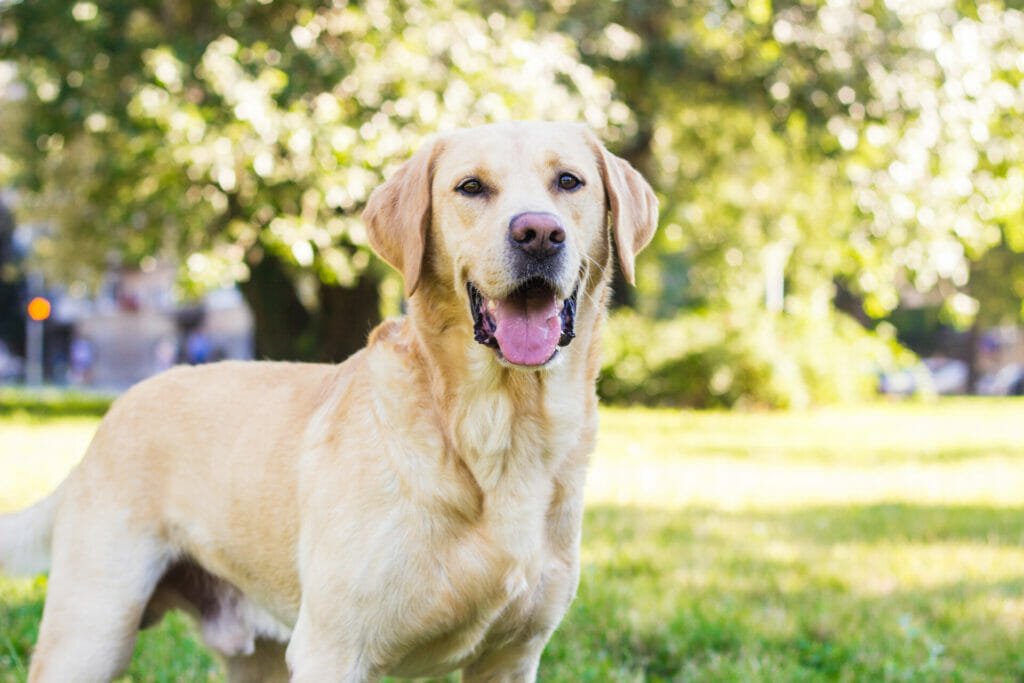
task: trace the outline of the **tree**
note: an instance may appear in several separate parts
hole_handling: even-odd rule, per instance
[[[371,258],[359,212],[370,190],[430,132],[508,118],[584,119],[606,134],[629,115],[612,107],[611,84],[577,62],[573,44],[564,36],[533,31],[527,22],[494,15],[485,19],[442,2],[371,3],[325,7],[311,1],[212,3],[196,0],[164,0],[67,3],[44,0],[7,4],[0,16],[0,58],[13,61],[26,91],[22,106],[27,112],[19,135],[1,142],[2,153],[23,163],[17,182],[29,190],[33,214],[54,222],[54,236],[38,245],[43,262],[65,277],[85,277],[103,268],[114,251],[129,264],[156,255],[183,262],[182,286],[191,291],[237,281],[254,310],[260,356],[338,359],[362,345],[371,323],[380,315],[378,292],[385,294],[385,308],[396,309],[400,291],[394,276]]]
[[[578,40],[584,61],[616,82],[618,94],[634,115],[636,134],[621,148],[654,182],[662,201],[662,229],[640,269],[640,309],[669,321],[645,339],[676,339],[677,349],[643,350],[645,371],[628,380],[654,372],[688,372],[707,363],[705,378],[730,377],[744,356],[761,369],[752,384],[770,386],[766,379],[793,373],[784,363],[760,362],[758,349],[775,348],[798,355],[829,344],[793,344],[778,335],[834,326],[836,346],[857,344],[834,310],[850,311],[871,329],[897,306],[910,286],[944,301],[946,319],[964,325],[1007,318],[1024,300],[1016,289],[986,287],[985,280],[1006,278],[998,257],[1021,253],[1024,213],[1020,211],[1023,95],[1020,58],[1024,44],[1021,12],[994,1],[975,5],[953,2],[763,2],[759,0],[613,3],[581,0],[552,4],[563,12],[544,12],[547,3],[524,2],[546,27],[571,34]],[[718,329],[717,343],[705,344],[670,320],[681,312],[705,318]],[[766,298],[783,283],[786,321],[765,325]],[[760,342],[718,352],[717,345],[749,338],[758,329]],[[881,359],[890,354],[877,344],[859,344]],[[818,368],[802,367],[807,377],[821,376]],[[707,353],[709,361],[686,356]]]
[[[580,0],[552,5],[573,11],[545,12],[548,3],[525,3],[549,29],[567,32],[578,40],[584,61],[616,81],[618,94],[633,113],[636,133],[622,150],[654,180],[663,200],[663,230],[656,245],[657,259],[647,259],[648,310],[667,313],[680,305],[747,306],[764,297],[765,253],[781,248],[789,254],[785,271],[789,307],[824,311],[830,304],[836,280],[859,295],[869,316],[879,319],[898,305],[900,288],[910,285],[924,291],[938,290],[948,302],[965,300],[972,264],[994,245],[1024,245],[1020,198],[1024,192],[1024,127],[1021,53],[1024,49],[1024,14],[1001,3],[915,2],[766,2],[762,0],[612,3]],[[686,296],[676,293],[685,281]]]
[[[965,326],[1021,309],[1017,288],[998,290],[1000,253],[1013,260],[1024,251],[1022,89],[1023,14],[998,2],[800,0],[695,0],[686,3],[527,0],[485,4],[438,0],[325,8],[296,1],[236,5],[170,0],[100,6],[43,1],[8,5],[1,16],[0,57],[15,60],[28,93],[20,136],[0,141],[0,153],[22,163],[19,182],[35,191],[36,206],[62,217],[49,250],[65,272],[77,263],[104,264],[112,244],[131,261],[155,252],[183,255],[188,287],[238,280],[254,305],[267,354],[310,356],[316,348],[346,348],[346,332],[364,334],[367,324],[335,314],[384,291],[384,309],[397,309],[398,283],[369,256],[357,214],[367,193],[427,132],[512,116],[585,119],[652,181],[661,200],[662,228],[638,265],[638,297],[619,283],[618,298],[659,319],[714,311],[736,330],[757,326],[772,331],[766,302],[793,318],[792,330],[835,325],[837,307],[874,328],[912,287],[943,299],[947,318]]]

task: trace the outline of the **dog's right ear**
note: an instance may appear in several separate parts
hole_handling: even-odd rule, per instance
[[[440,141],[434,140],[425,144],[384,183],[373,191],[362,214],[362,218],[368,229],[368,239],[375,252],[402,274],[405,282],[405,297],[410,297],[416,289],[420,278],[427,234],[431,219],[431,189],[434,161],[441,145]]]

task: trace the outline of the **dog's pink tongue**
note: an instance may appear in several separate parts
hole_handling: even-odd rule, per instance
[[[494,315],[496,323],[495,337],[504,356],[509,362],[520,365],[535,366],[543,364],[551,358],[557,348],[561,330],[561,325],[555,296],[549,293],[538,292],[516,294],[498,302]]]

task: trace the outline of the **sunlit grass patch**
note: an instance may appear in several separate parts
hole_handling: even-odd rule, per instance
[[[98,418],[82,417],[45,418],[20,414],[0,418],[0,511],[22,507],[36,500],[55,488],[84,453],[99,422]]]
[[[959,399],[930,404],[880,404],[797,413],[758,413],[748,414],[639,409],[608,409],[602,412],[602,431],[586,491],[590,502],[678,507],[698,505],[734,509],[820,505],[842,502],[864,504],[901,501],[969,504],[1016,505],[1024,500],[1024,400]]]
[[[888,403],[819,409],[805,412],[768,412],[739,414],[734,412],[633,408],[607,408],[602,411],[598,457],[699,458],[730,458],[772,462],[865,465],[911,463],[915,464],[953,462],[984,456],[1020,455],[1024,433],[1024,400],[1020,399],[947,399],[933,403]]]

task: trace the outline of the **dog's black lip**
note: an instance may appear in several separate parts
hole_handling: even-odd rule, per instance
[[[563,300],[563,306],[560,315],[562,324],[561,331],[561,335],[558,344],[561,347],[568,346],[575,337],[574,327],[578,297],[579,284],[578,282],[571,295],[567,299]]]
[[[486,308],[486,299],[480,291],[471,281],[467,281],[466,285],[474,327],[474,341],[493,349],[500,355],[500,349],[495,335],[496,323]],[[561,324],[561,333],[558,344],[559,348],[568,346],[575,337],[574,326],[577,309],[579,282],[577,282],[572,294],[564,300],[560,314]],[[522,281],[508,293],[507,297],[523,290],[541,286],[555,294],[557,288],[545,278],[533,277]]]
[[[470,301],[470,306],[474,324],[474,340],[490,348],[499,349],[498,343],[494,333],[496,329],[496,324],[492,317],[487,313],[484,298],[480,292],[471,282],[467,281],[466,285]]]

